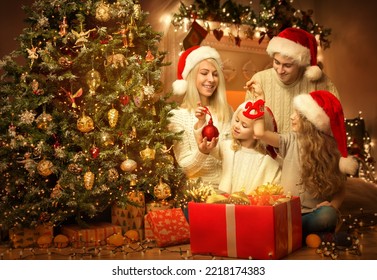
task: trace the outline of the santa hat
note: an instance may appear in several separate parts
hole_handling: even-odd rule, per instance
[[[319,130],[334,137],[337,143],[338,149],[341,155],[339,166],[340,170],[344,173],[352,175],[356,172],[358,165],[357,161],[352,157],[348,156],[347,147],[346,130],[344,120],[344,113],[340,101],[330,92],[322,90],[318,90],[310,93],[311,94],[301,94],[295,97],[293,101],[294,107],[297,110],[303,115]]]
[[[286,28],[276,36],[271,39],[268,45],[266,51],[272,58],[275,53],[279,53],[283,55],[294,59],[300,66],[306,66],[305,76],[309,78],[311,81],[315,81],[321,78],[322,74],[322,70],[317,64],[317,41],[313,35],[301,29],[295,28]]]
[[[215,59],[220,67],[222,64],[221,59],[219,54],[214,48],[207,46],[193,46],[182,53],[179,59],[178,63],[177,76],[177,80],[173,82],[173,93],[177,95],[182,95],[186,92],[187,88],[187,83],[186,79],[191,70],[200,62],[206,59],[210,58]]]

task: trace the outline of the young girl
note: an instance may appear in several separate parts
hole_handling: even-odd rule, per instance
[[[178,64],[178,78],[173,84],[173,91],[175,95],[183,95],[183,100],[180,107],[171,111],[170,125],[170,129],[175,132],[183,132],[181,140],[174,143],[173,149],[176,160],[189,179],[200,179],[204,182],[210,184],[217,189],[220,180],[221,172],[221,162],[210,154],[209,156],[209,150],[217,144],[218,137],[208,142],[206,138],[200,139],[195,138],[195,131],[200,129],[205,125],[209,118],[209,114],[203,114],[204,120],[200,127],[196,123],[195,110],[199,103],[208,108],[211,113],[214,123],[220,133],[220,139],[230,128],[230,122],[232,115],[232,110],[226,99],[225,81],[221,67],[222,62],[219,54],[215,49],[208,46],[194,46],[181,54]]]
[[[303,241],[309,233],[321,234],[334,232],[339,218],[339,209],[344,198],[345,192],[346,174],[355,174],[357,167],[357,161],[347,155],[346,132],[342,107],[338,99],[330,92],[320,90],[296,96],[293,101],[294,112],[291,117],[292,132],[278,134],[265,130],[263,118],[257,120],[254,129],[254,136],[279,149],[279,153],[283,159],[281,182],[285,192],[300,197],[302,208]],[[263,112],[264,96],[263,92],[258,85],[254,85],[254,94],[260,98],[258,110]]]
[[[219,190],[227,193],[231,193],[239,191],[243,191],[248,194],[259,186],[268,183],[279,183],[281,170],[279,163],[270,156],[266,146],[263,142],[254,138],[254,125],[256,116],[250,106],[251,102],[243,102],[236,110],[233,115],[231,123],[231,137],[221,140],[216,148],[211,151],[211,154],[222,160],[222,174],[219,187]],[[274,130],[274,120],[271,110],[266,116],[266,125],[269,129]],[[198,107],[196,111],[199,122],[201,114],[206,108]]]

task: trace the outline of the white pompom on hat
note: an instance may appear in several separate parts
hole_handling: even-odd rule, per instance
[[[174,81],[172,86],[173,88],[173,93],[177,95],[182,95],[186,92],[187,88],[187,83],[186,79],[191,70],[200,62],[206,59],[210,58],[215,59],[221,68],[222,64],[221,58],[219,54],[214,48],[207,46],[193,46],[182,53],[180,57],[178,62],[177,73],[177,80]]]
[[[290,27],[285,29],[275,36],[270,40],[266,50],[268,54],[272,57],[275,53],[279,53],[283,55],[294,59],[300,66],[306,66],[305,76],[309,78],[312,82],[318,80],[322,77],[322,72],[321,68],[317,65],[317,51],[318,45],[316,40],[314,36],[306,31],[298,28],[294,28]]]
[[[338,98],[328,91],[319,90],[309,93],[311,94],[301,94],[295,97],[293,101],[294,108],[307,118],[317,129],[325,133],[334,137],[337,143],[338,149],[341,155],[339,163],[339,168],[343,173],[353,175],[356,173],[358,167],[358,163],[353,157],[348,155],[347,146],[347,140],[343,109]]]

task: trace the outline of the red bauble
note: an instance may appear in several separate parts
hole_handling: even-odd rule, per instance
[[[213,123],[212,119],[210,119],[207,125],[203,128],[202,133],[203,138],[206,137],[208,141],[210,141],[214,138],[219,136],[219,132],[217,128],[213,125]]]
[[[93,159],[96,159],[98,156],[100,152],[100,149],[98,147],[94,146],[90,149],[90,152]]]
[[[130,97],[127,95],[123,95],[119,97],[119,99],[122,105],[126,106],[130,101]]]

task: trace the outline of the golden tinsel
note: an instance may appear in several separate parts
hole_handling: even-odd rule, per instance
[[[210,185],[205,184],[202,182],[194,182],[190,181],[186,184],[188,184],[187,189],[184,190],[184,192],[183,196],[185,201],[190,202],[188,201],[201,202],[206,202],[208,198],[208,197],[215,193],[215,189]]]
[[[257,187],[255,190],[251,191],[249,195],[282,195],[283,193],[283,187],[277,184],[267,183]]]

